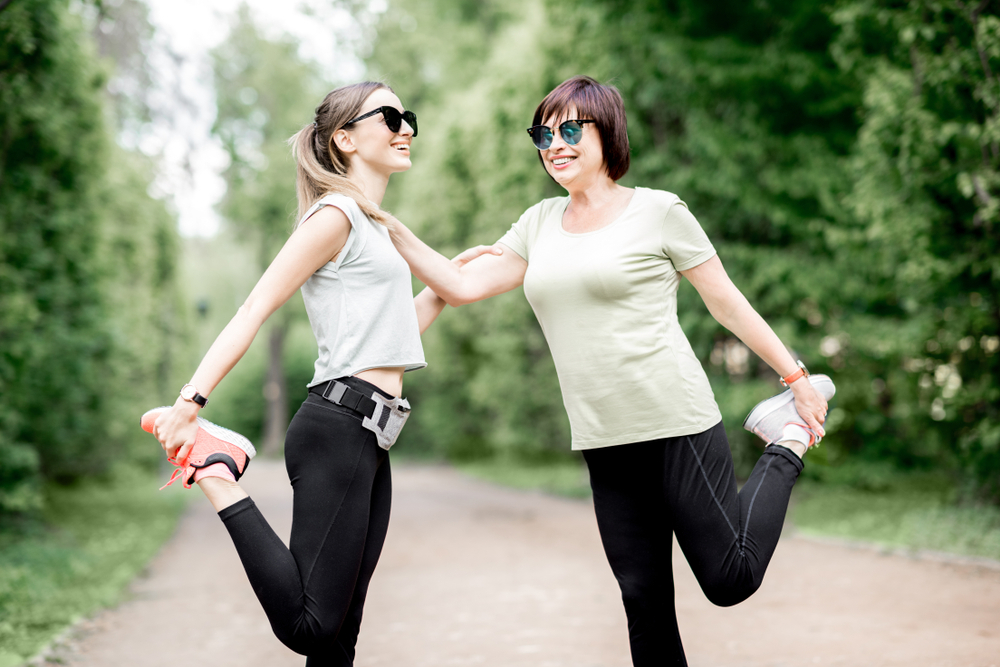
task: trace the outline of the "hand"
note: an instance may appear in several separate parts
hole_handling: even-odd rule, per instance
[[[189,455],[194,443],[198,428],[197,422],[198,406],[179,397],[174,406],[162,413],[156,420],[153,427],[153,434],[160,443],[166,454],[168,461],[176,465],[184,465]]]
[[[498,256],[503,254],[503,250],[501,246],[497,245],[480,245],[468,249],[456,256],[451,260],[458,268],[477,258],[485,254],[490,254]]]
[[[820,438],[825,437],[825,430],[822,425],[825,421],[829,403],[813,387],[807,377],[802,377],[791,383],[790,387],[793,392],[797,412],[803,418],[810,429]]]

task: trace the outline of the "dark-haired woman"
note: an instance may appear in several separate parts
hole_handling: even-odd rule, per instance
[[[171,481],[180,478],[186,488],[195,482],[212,503],[230,534],[248,577],[277,637],[292,650],[307,656],[308,667],[352,665],[368,584],[380,555],[389,520],[391,485],[388,451],[410,408],[400,397],[404,372],[425,367],[420,337],[445,304],[427,289],[414,300],[408,267],[389,240],[386,214],[379,209],[390,175],[410,168],[410,143],[417,133],[416,119],[385,84],[368,82],[340,88],[328,94],[316,111],[315,120],[290,139],[297,161],[298,225],[228,326],[222,331],[173,406],[152,410],[142,417],[143,427],[153,432],[177,469]],[[237,482],[255,451],[246,438],[197,417],[212,391],[243,356],[264,321],[300,288],[320,352],[307,398],[290,423],[285,444],[286,465],[294,491],[292,534],[287,549]],[[455,259],[460,263],[482,251],[476,248]]]
[[[731,282],[705,233],[680,198],[668,192],[617,185],[630,163],[624,106],[617,90],[586,77],[574,77],[557,86],[538,106],[529,132],[545,171],[569,194],[530,207],[499,241],[507,251],[455,267],[397,223],[390,235],[416,276],[453,306],[484,299],[522,285],[551,348],[570,422],[574,449],[582,450],[589,469],[598,526],[609,562],[620,585],[627,616],[634,666],[686,665],[674,608],[671,549],[674,534],[708,598],[721,606],[746,600],[759,586],[779,536],[791,489],[802,468],[802,456],[824,433],[822,425],[834,384],[824,376],[809,376]],[[769,444],[739,494],[721,415],[704,372],[678,323],[676,293],[681,275],[693,284],[714,316],[776,371],[790,390],[759,404],[744,424]]]

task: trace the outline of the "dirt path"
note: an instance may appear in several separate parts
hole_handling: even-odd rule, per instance
[[[395,467],[393,516],[385,551],[371,586],[356,666],[623,667],[630,665],[624,618],[617,587],[602,553],[590,503],[509,490],[468,479],[445,467]],[[816,665],[939,667],[1000,667],[1000,571],[981,567],[921,561],[790,538],[780,544],[762,589],[746,603],[724,610],[706,602],[679,551],[675,558],[678,609],[689,660],[693,667],[770,667]],[[275,640],[245,578],[228,537],[206,501],[193,502],[176,535],[133,587],[131,600],[80,625],[55,656],[72,667],[228,667],[301,667],[305,662]],[[282,464],[260,461],[250,468],[245,485],[281,535],[289,534],[290,495]]]

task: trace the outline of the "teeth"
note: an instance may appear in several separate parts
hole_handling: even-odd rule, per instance
[[[557,165],[562,165],[567,163],[573,160],[575,158],[571,157],[567,157],[563,158],[558,158],[554,160],[553,159],[553,164],[559,166]]]

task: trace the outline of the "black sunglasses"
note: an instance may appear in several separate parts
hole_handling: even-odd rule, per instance
[[[581,140],[583,132],[583,124],[590,123],[596,123],[596,120],[579,119],[575,120],[568,120],[560,124],[558,128],[561,137],[566,144],[571,145],[576,145]],[[554,136],[552,128],[545,125],[537,125],[527,129],[528,134],[530,135],[535,146],[539,150],[546,150],[551,146]]]
[[[399,133],[401,126],[401,122],[405,120],[412,129],[414,138],[418,134],[417,121],[415,113],[411,111],[406,111],[400,112],[395,108],[391,106],[382,106],[355,118],[345,123],[343,128],[375,115],[381,113],[388,128],[395,133]]]

